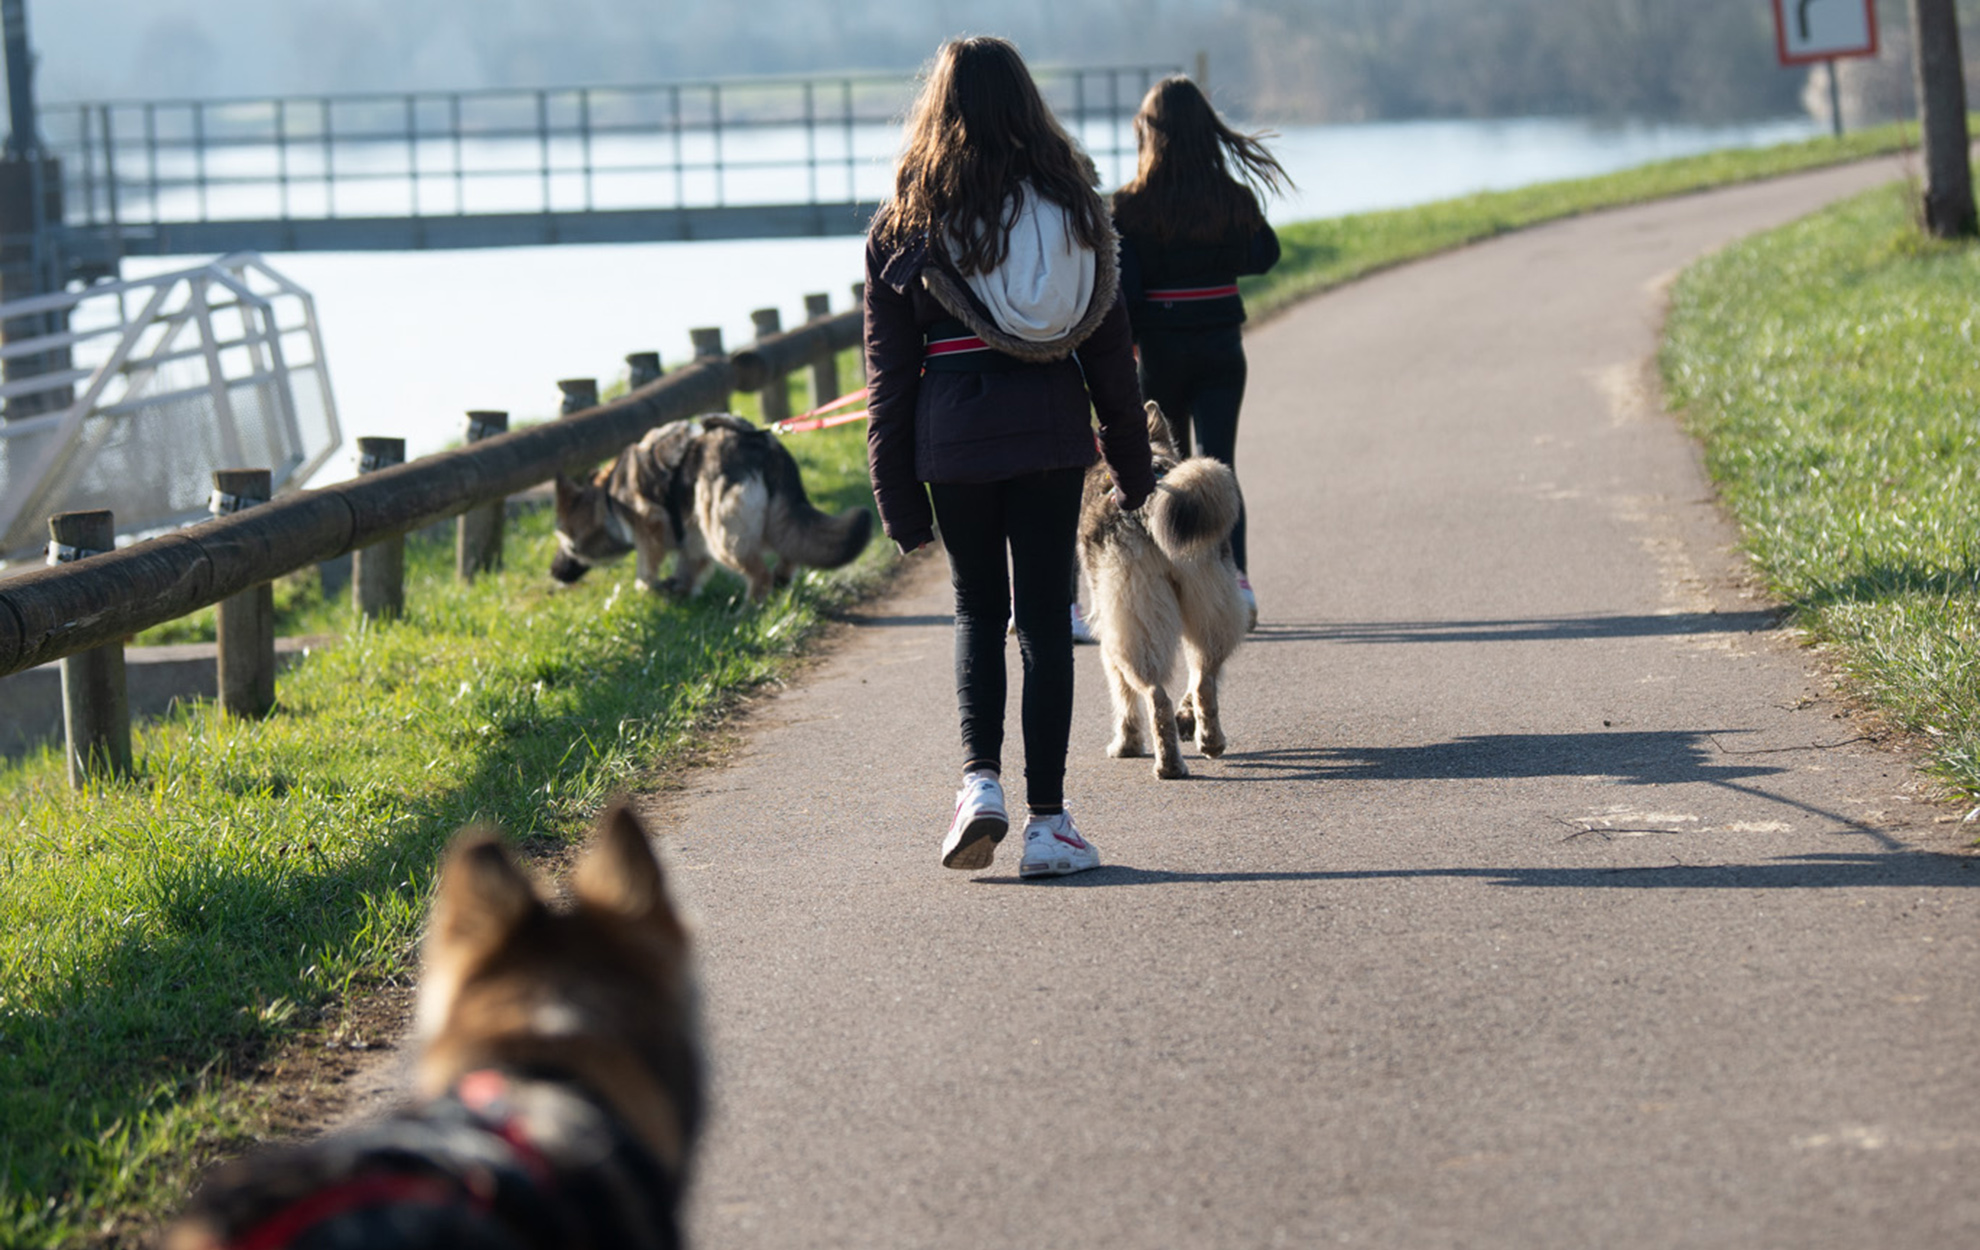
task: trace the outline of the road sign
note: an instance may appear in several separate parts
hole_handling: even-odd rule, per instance
[[[1781,64],[1791,66],[1845,57],[1876,56],[1879,49],[1874,0],[1773,0],[1777,29],[1777,48]]]

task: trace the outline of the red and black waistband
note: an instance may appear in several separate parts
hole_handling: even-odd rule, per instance
[[[992,347],[959,320],[949,319],[932,323],[924,332],[924,354],[922,364],[923,372],[1000,372],[1022,367],[1023,362]]]
[[[1240,291],[1235,282],[1214,286],[1150,289],[1143,291],[1143,298],[1150,302],[1164,304],[1187,303],[1237,297]]]

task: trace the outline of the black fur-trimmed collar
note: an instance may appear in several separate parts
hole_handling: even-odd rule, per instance
[[[1096,254],[1095,288],[1088,307],[1078,322],[1059,338],[1037,341],[1022,339],[1005,331],[971,291],[940,245],[924,233],[897,249],[882,266],[881,279],[901,292],[917,279],[939,305],[994,350],[1027,362],[1044,363],[1063,359],[1077,350],[1096,330],[1111,309],[1120,291],[1119,240],[1110,221],[1102,214],[1103,241]]]

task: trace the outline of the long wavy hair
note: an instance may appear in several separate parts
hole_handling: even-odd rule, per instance
[[[922,233],[944,240],[958,269],[965,275],[995,270],[1008,255],[1008,234],[1016,219],[1018,185],[1028,181],[1037,194],[1065,209],[1072,234],[1080,244],[1096,252],[1110,241],[1111,227],[1095,185],[1098,175],[1092,162],[1055,119],[1015,47],[1001,38],[971,37],[943,43],[925,75],[923,87],[908,116],[903,152],[896,171],[894,195],[875,218],[873,229],[883,242],[902,241]]]
[[[1137,176],[1113,195],[1114,216],[1121,229],[1165,242],[1212,242],[1236,232],[1255,230],[1266,222],[1259,201],[1260,194],[1282,192],[1294,186],[1290,176],[1262,142],[1270,132],[1240,133],[1225,124],[1193,80],[1177,74],[1158,82],[1146,95],[1133,122],[1138,146]]]

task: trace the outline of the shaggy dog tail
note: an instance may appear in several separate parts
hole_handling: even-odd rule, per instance
[[[1239,517],[1241,498],[1235,474],[1229,467],[1211,457],[1199,456],[1182,461],[1163,476],[1146,506],[1147,528],[1155,542],[1173,562],[1198,559],[1228,538]]]

